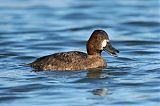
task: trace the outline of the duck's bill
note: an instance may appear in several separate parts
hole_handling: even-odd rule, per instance
[[[108,41],[107,45],[102,49],[112,56],[119,56],[115,53],[119,53],[119,51],[113,47],[112,46]]]

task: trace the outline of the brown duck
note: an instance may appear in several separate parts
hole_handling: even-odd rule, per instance
[[[109,39],[108,35],[105,31],[101,30],[95,30],[91,35],[88,41],[87,42],[86,46],[87,50],[87,53],[80,52],[78,51],[74,51],[57,53],[41,57],[37,59],[33,62],[25,65],[28,66],[29,66],[37,70],[86,70],[90,69],[101,68],[107,66],[106,61],[102,58],[101,53],[102,51],[106,51],[107,52],[111,55],[113,56],[117,56],[117,54],[115,54],[120,52],[112,46],[109,41]]]

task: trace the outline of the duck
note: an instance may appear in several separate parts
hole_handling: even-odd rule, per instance
[[[116,54],[120,52],[112,46],[110,42],[108,34],[103,30],[94,30],[90,37],[89,38],[86,44],[87,53],[82,52],[78,51],[73,51],[56,53],[38,58],[34,61],[28,64],[25,64],[25,66],[29,66],[37,70],[52,70],[60,71],[81,70],[87,70],[99,68],[107,67],[107,64],[105,60],[101,55],[102,51],[104,51],[111,55],[117,57],[118,55]]]

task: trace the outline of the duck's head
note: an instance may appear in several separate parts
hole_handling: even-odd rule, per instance
[[[112,46],[109,40],[108,34],[103,30],[95,30],[91,35],[87,43],[87,51],[88,55],[101,55],[102,50],[103,51],[107,51],[106,52],[113,56],[117,56],[116,52],[117,53],[119,53],[119,51],[113,47]]]

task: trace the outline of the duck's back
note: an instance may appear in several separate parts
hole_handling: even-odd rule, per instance
[[[40,70],[74,70],[81,69],[82,67],[81,65],[85,63],[83,62],[85,62],[87,58],[87,54],[82,52],[74,51],[70,51],[72,52],[65,52],[57,53],[50,55],[38,58],[38,59],[33,62],[29,64],[27,64],[34,68]]]

